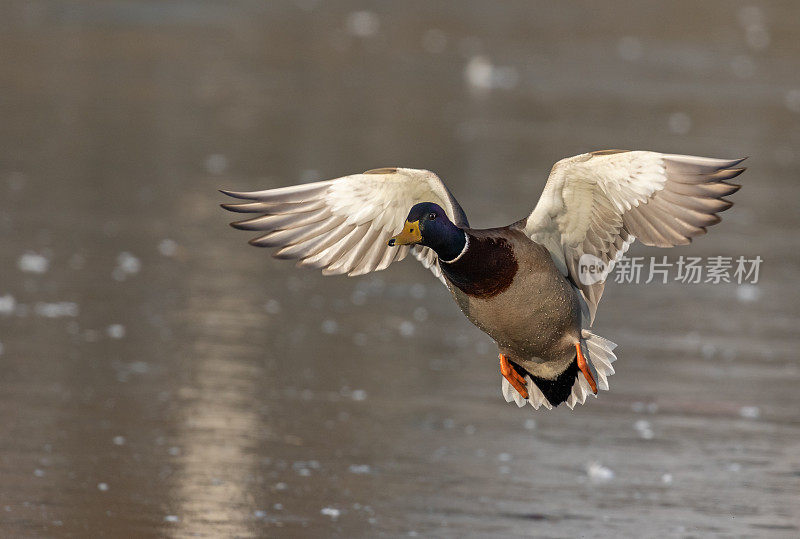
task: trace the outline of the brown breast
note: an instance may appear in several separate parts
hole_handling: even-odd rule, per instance
[[[510,242],[500,235],[483,235],[476,236],[467,232],[469,243],[467,250],[458,260],[453,263],[440,262],[441,269],[450,282],[469,296],[485,299],[498,295],[510,286],[518,269],[518,263]]]

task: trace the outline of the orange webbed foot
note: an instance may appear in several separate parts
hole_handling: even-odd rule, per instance
[[[525,379],[513,368],[504,354],[499,354],[500,364],[500,371],[503,376],[517,391],[523,398],[527,399],[529,395],[525,385],[527,385]]]
[[[580,342],[576,342],[575,346],[577,353],[577,364],[579,368],[588,382],[594,394],[597,394],[598,391],[596,382],[589,368],[585,358],[582,353]]]

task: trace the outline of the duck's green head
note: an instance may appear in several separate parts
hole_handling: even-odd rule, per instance
[[[432,248],[442,260],[451,260],[459,255],[465,244],[465,232],[450,221],[445,211],[437,204],[430,202],[415,204],[411,209],[401,232],[389,240],[388,246],[411,245],[419,244]]]

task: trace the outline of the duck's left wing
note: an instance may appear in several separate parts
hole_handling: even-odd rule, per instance
[[[727,160],[643,151],[606,150],[584,154],[561,160],[553,167],[539,202],[529,217],[516,225],[532,239],[549,250],[558,268],[580,288],[587,302],[592,320],[603,291],[606,276],[636,238],[648,245],[667,247],[689,243],[693,237],[704,234],[707,227],[721,221],[717,213],[728,209],[733,203],[722,197],[735,193],[741,186],[725,182],[743,172],[745,168],[733,168],[744,159]],[[589,256],[581,261],[583,255],[592,255],[601,261],[605,269],[601,276],[584,274],[581,279],[579,263],[597,262]]]
[[[324,275],[343,274],[353,276],[384,269],[396,260],[402,260],[409,252],[409,246],[389,247],[387,242],[402,226],[412,205],[422,202],[434,202],[443,208],[452,222],[461,227],[467,227],[468,223],[463,210],[443,182],[431,171],[403,168],[383,168],[331,180],[254,192],[221,192],[250,202],[235,204],[222,204],[224,208],[234,212],[261,214],[257,217],[232,223],[235,228],[260,232],[250,243],[255,246],[276,248],[275,258],[299,259],[298,265],[323,269]],[[412,246],[412,253],[440,279],[441,275],[435,253],[427,247]]]

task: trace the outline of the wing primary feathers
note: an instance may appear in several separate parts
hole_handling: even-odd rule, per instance
[[[289,213],[301,213],[325,207],[324,200],[312,200],[302,202],[291,202],[277,203],[255,202],[236,204],[221,204],[220,206],[227,210],[238,213],[261,213],[273,215]]]
[[[461,227],[468,226],[465,214],[443,182],[434,173],[424,170],[391,167],[375,169],[337,179],[251,192],[220,190],[225,194],[245,202],[221,204],[224,209],[241,214],[254,214],[250,218],[230,223],[234,228],[261,232],[259,236],[250,240],[253,246],[275,248],[274,256],[280,258],[299,259],[298,265],[322,269],[325,275],[344,273],[356,275],[384,269],[394,261],[402,260],[410,250],[406,247],[391,248],[386,245],[387,239],[401,226],[411,207],[420,202],[435,202],[443,208],[452,222]],[[433,255],[432,262],[426,258],[423,262],[436,276],[438,269]]]
[[[266,215],[251,219],[231,223],[232,227],[242,230],[256,231],[257,230],[278,230],[295,228],[317,222],[330,217],[330,213],[327,209],[322,211],[306,212],[299,214],[288,214]]]
[[[665,154],[663,158],[667,166],[679,173],[702,174],[708,174],[716,172],[723,169],[729,169],[734,167],[744,161],[747,157],[740,158],[729,160],[703,157],[669,154]]]
[[[598,256],[610,266],[618,255],[626,249],[634,237],[649,245],[668,247],[689,243],[691,238],[704,234],[707,228],[721,221],[718,213],[731,207],[733,203],[723,198],[736,192],[741,186],[728,182],[745,172],[745,168],[737,166],[746,158],[720,159],[642,151],[599,151],[563,159],[554,165],[539,202],[528,218],[517,224],[531,239],[545,246],[556,263],[584,293],[592,320],[603,289],[604,283],[582,284],[577,269],[577,261],[584,253]]]

